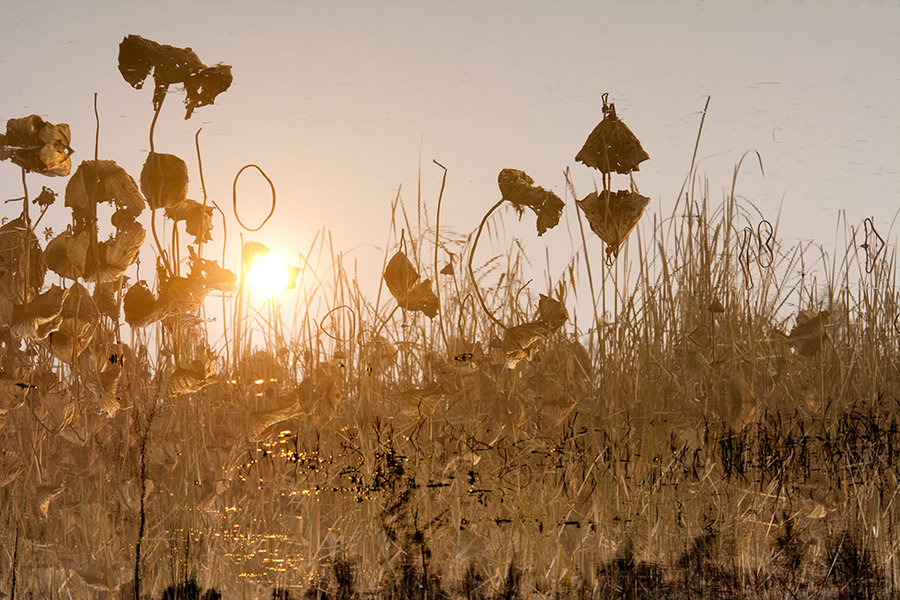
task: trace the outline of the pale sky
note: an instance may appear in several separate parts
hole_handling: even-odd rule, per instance
[[[592,190],[595,173],[573,158],[601,116],[601,95],[606,92],[651,157],[634,176],[652,211],[670,208],[688,168],[705,97],[712,97],[698,157],[716,201],[731,183],[733,167],[746,150],[759,150],[766,168],[765,178],[748,165],[737,187],[773,219],[782,205],[781,231],[788,239],[813,238],[831,244],[838,211],[845,208],[851,225],[871,215],[884,235],[900,203],[900,114],[900,6],[892,2],[346,2],[54,2],[2,0],[0,27],[0,121],[35,113],[72,127],[73,166],[93,156],[93,94],[98,91],[101,120],[100,158],[114,159],[137,179],[148,148],[151,85],[135,91],[121,78],[116,66],[118,43],[132,33],[169,45],[192,47],[203,62],[232,64],[235,83],[213,105],[199,108],[184,122],[183,90],[172,88],[157,126],[156,148],[185,158],[192,177],[190,197],[201,198],[192,136],[200,126],[209,197],[230,208],[232,177],[244,163],[258,163],[275,182],[280,199],[275,219],[254,237],[290,255],[307,249],[312,234],[323,226],[332,231],[337,249],[384,244],[391,202],[401,184],[403,198],[414,212],[420,156],[423,198],[433,215],[441,174],[433,158],[450,168],[441,225],[468,234],[499,196],[496,175],[505,166],[526,170],[541,185],[564,195],[563,169],[570,166],[580,195]],[[572,253],[565,225],[542,236],[533,259],[544,265],[544,243],[564,263]],[[260,191],[258,200],[243,200],[246,221],[258,221],[268,208],[268,191],[248,180],[244,189]],[[7,199],[20,194],[18,167],[0,163],[0,193]],[[533,217],[517,225],[509,212],[506,234],[535,240]],[[32,191],[48,184],[61,194],[66,180],[29,177]],[[68,213],[54,206],[62,224]]]

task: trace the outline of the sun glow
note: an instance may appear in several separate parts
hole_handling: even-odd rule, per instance
[[[269,298],[277,295],[284,291],[288,285],[290,276],[289,269],[284,259],[276,254],[270,252],[257,258],[253,263],[249,271],[250,290],[254,295],[265,298]]]

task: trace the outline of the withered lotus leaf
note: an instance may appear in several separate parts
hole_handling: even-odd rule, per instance
[[[19,338],[36,339],[44,339],[59,326],[62,319],[61,315],[64,291],[58,285],[54,284],[46,291],[38,296],[29,304],[16,306],[14,308],[11,326],[11,333]]]
[[[40,293],[46,271],[46,268],[38,239],[21,216],[8,222],[0,228],[0,296],[13,304],[27,304]]]
[[[625,124],[617,117],[614,104],[608,104],[604,101],[603,111],[605,117],[594,129],[575,158],[579,162],[608,174],[614,171],[621,174],[627,174],[633,171],[638,171],[640,162],[649,159],[649,155],[645,152],[638,139]]]
[[[564,306],[558,301],[543,294],[540,294],[537,317],[537,321],[545,324],[549,331],[553,332],[559,329],[568,320],[568,314]]]
[[[81,230],[76,233],[68,230],[59,234],[48,243],[44,253],[45,262],[47,267],[62,277],[73,279],[83,277],[87,269],[87,257],[90,240],[90,234],[88,230]]]
[[[216,261],[199,257],[193,248],[189,247],[190,256],[189,257],[190,269],[189,278],[196,280],[202,280],[205,287],[210,290],[216,290],[224,292],[230,292],[234,290],[236,285],[237,277],[235,273],[218,265]]]
[[[134,88],[140,89],[148,75],[152,72],[154,80],[153,106],[155,111],[159,109],[164,99],[168,86],[177,83],[183,83],[187,94],[185,102],[186,108],[186,119],[190,117],[196,107],[212,104],[218,94],[226,91],[232,82],[231,66],[219,64],[208,68],[190,48],[180,48],[162,44],[134,35],[127,35],[120,44],[118,60],[119,70],[125,80]]]
[[[185,221],[187,233],[194,236],[194,243],[196,244],[211,241],[212,219],[213,210],[212,206],[206,206],[194,200],[186,199],[182,201],[166,207],[165,212],[166,216],[176,221]]]
[[[71,168],[70,155],[72,151],[69,145],[71,139],[69,126],[64,123],[56,125],[45,121],[37,115],[15,119],[10,119],[7,123],[6,135],[0,135],[0,160],[10,159],[13,163],[30,171],[49,176],[67,176]]]
[[[511,328],[506,331],[502,343],[503,349],[510,367],[514,367],[519,361],[529,358],[537,352],[539,348],[538,343],[547,337],[550,332],[546,324],[539,322],[528,322]]]
[[[383,274],[386,285],[401,307],[407,310],[419,311],[432,318],[437,314],[439,303],[437,298],[431,287],[431,279],[418,283],[420,277],[412,264],[402,251],[397,251],[388,263]]]
[[[140,280],[130,287],[123,298],[123,308],[126,322],[133,327],[142,327],[152,323],[156,305],[156,297],[147,285],[146,281]]]
[[[503,198],[511,202],[520,217],[526,207],[532,210],[537,216],[537,228],[539,236],[549,229],[555,227],[559,222],[564,205],[563,201],[554,193],[534,185],[534,180],[522,170],[507,168],[500,171],[498,178],[498,184]]]
[[[49,344],[51,352],[56,358],[68,363],[74,362],[89,345],[97,328],[99,321],[99,312],[91,296],[85,288],[77,282],[64,291],[61,315],[62,319],[57,330],[49,334]]]
[[[98,250],[99,264],[95,263],[94,256],[88,255],[88,271],[84,278],[101,283],[115,281],[124,274],[125,270],[136,261],[145,238],[146,233],[142,225],[137,222],[132,222],[128,227],[117,231],[116,235],[98,244]]]
[[[215,382],[215,354],[206,347],[199,358],[190,362],[187,366],[176,369],[170,377],[167,387],[169,394],[173,396],[196,392],[205,387]]]
[[[57,195],[53,190],[46,186],[42,186],[42,190],[32,202],[42,208],[45,208],[51,205],[55,202]]]
[[[76,222],[80,224],[79,229],[83,228],[92,223],[96,217],[96,204],[103,202],[114,204],[117,210],[113,217],[114,224],[118,229],[137,218],[145,208],[145,202],[133,178],[121,167],[111,160],[90,160],[82,162],[66,186],[65,197],[65,206],[71,208]]]
[[[182,277],[174,276],[160,281],[156,308],[157,318],[162,318],[172,315],[190,312],[199,308],[208,291],[201,277]]]
[[[143,166],[140,177],[140,188],[152,209],[167,208],[182,202],[186,199],[188,188],[188,172],[186,163],[175,155],[150,152]]]
[[[582,200],[577,202],[578,206],[583,210],[592,230],[608,245],[606,251],[608,256],[617,257],[621,245],[641,218],[646,207],[649,203],[649,198],[640,195],[626,190],[613,193],[608,190],[604,190],[599,194],[592,192]]]
[[[241,256],[243,269],[245,270],[252,266],[256,259],[269,253],[270,249],[262,243],[251,241],[243,243]]]
[[[124,276],[107,282],[100,282],[95,284],[93,294],[93,298],[100,313],[109,317],[114,321],[118,320],[120,307],[118,306],[116,296],[121,286],[123,290],[128,277]]]

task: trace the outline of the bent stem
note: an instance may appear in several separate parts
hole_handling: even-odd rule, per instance
[[[481,220],[474,239],[467,263],[467,268],[474,290],[476,296],[484,311],[491,320],[505,331],[508,328],[494,316],[488,308],[481,293],[472,268],[472,263],[480,236],[487,221],[490,216],[506,199],[502,198],[490,208]]]

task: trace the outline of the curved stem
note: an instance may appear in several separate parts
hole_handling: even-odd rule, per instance
[[[149,133],[149,137],[150,153],[155,153],[154,144],[154,131],[156,123],[162,107],[165,95],[163,95],[158,107],[155,109],[152,121],[150,126]]]
[[[438,306],[438,310],[441,316],[439,323],[442,337],[445,345],[445,349],[449,351],[449,344],[444,326],[443,312],[441,308],[440,289],[440,284],[438,266],[440,219],[442,200],[448,171],[446,167],[433,158],[434,163],[444,170],[437,205],[435,232],[434,263],[435,290]]]
[[[484,311],[493,322],[504,330],[508,328],[495,317],[487,307],[474,276],[472,265],[475,252],[480,236],[488,218],[498,207],[502,205],[505,199],[501,198],[498,202],[493,205],[487,212],[482,219],[480,223],[474,239],[467,263],[467,268],[474,290],[476,296]]]

